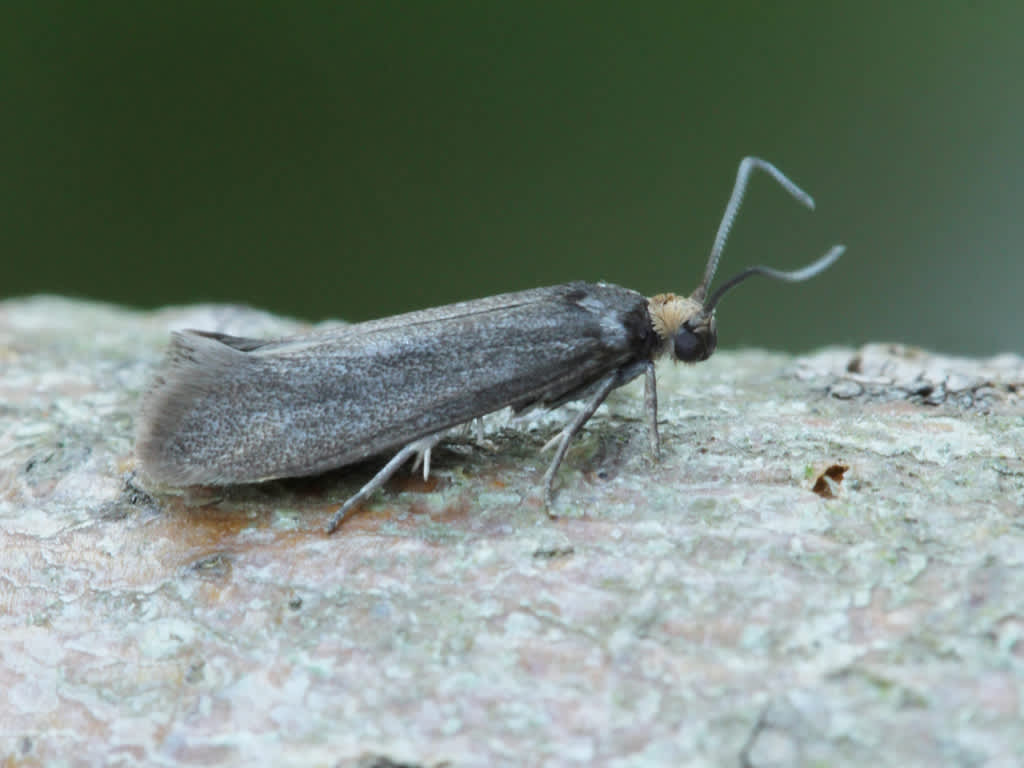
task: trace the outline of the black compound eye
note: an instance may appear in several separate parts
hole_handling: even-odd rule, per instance
[[[674,340],[674,355],[677,360],[684,362],[692,362],[698,359],[702,345],[696,334],[685,328],[681,328],[676,334]]]
[[[714,352],[717,342],[717,335],[713,326],[704,326],[694,330],[683,326],[676,334],[674,338],[674,355],[677,360],[683,362],[697,362],[705,360]]]

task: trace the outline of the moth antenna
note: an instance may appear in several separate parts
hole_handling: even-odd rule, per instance
[[[812,278],[828,268],[845,252],[845,245],[835,245],[823,256],[814,262],[802,268],[791,271],[783,271],[763,266],[755,266],[745,269],[718,287],[711,297],[704,305],[702,315],[706,316],[710,315],[725,293],[748,278],[755,275],[761,275],[788,282],[800,282]]]
[[[702,302],[717,269],[718,263],[736,216],[742,204],[751,175],[754,170],[762,170],[770,175],[793,197],[809,209],[814,210],[814,199],[805,192],[772,164],[756,156],[747,156],[740,162],[733,190],[719,226],[709,257],[703,279],[692,295],[693,299]]]

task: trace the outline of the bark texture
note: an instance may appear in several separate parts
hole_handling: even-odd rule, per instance
[[[559,477],[555,521],[543,515],[539,484],[550,455],[538,453],[572,408],[515,422],[490,417],[482,445],[469,434],[435,450],[429,482],[404,473],[330,538],[321,529],[339,502],[366,480],[374,466],[360,466],[313,479],[174,495],[154,492],[133,470],[134,411],[173,326],[266,337],[299,329],[296,323],[236,307],[195,307],[147,313],[50,297],[0,302],[0,730],[0,755],[12,764],[530,765],[1018,765],[1024,758],[1024,406],[1024,360],[1010,355],[986,360],[955,359],[893,345],[827,349],[798,358],[756,351],[721,351],[701,366],[659,368],[662,461],[649,459],[641,384],[615,392],[570,451]]]

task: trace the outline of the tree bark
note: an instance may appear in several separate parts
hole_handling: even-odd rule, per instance
[[[380,463],[340,470],[321,477],[212,491],[157,492],[134,470],[133,435],[137,404],[173,326],[269,337],[303,329],[298,323],[235,307],[193,307],[145,313],[49,296],[0,302],[0,677],[7,696],[0,708],[0,754],[26,762],[326,765],[684,765],[910,765],[1013,764],[1024,755],[1021,676],[1024,665],[1024,418],[1024,359],[1010,355],[986,360],[956,359],[894,345],[825,349],[800,358],[760,351],[721,351],[701,366],[658,367],[662,461],[650,459],[640,382],[613,393],[570,450],[556,482],[555,520],[544,515],[540,483],[550,455],[538,451],[579,405],[515,420],[489,416],[482,444],[470,433],[435,448],[430,481],[403,472],[327,538],[323,524]]]

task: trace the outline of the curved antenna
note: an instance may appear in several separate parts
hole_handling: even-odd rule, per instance
[[[755,266],[745,269],[722,284],[705,304],[701,314],[705,317],[710,316],[714,309],[725,293],[748,278],[755,275],[761,275],[788,282],[800,282],[814,277],[832,265],[845,251],[845,245],[835,245],[825,255],[814,262],[800,269],[789,271],[783,271],[763,266]]]
[[[814,210],[814,200],[772,164],[756,156],[747,156],[740,162],[733,190],[723,216],[711,250],[702,282],[692,294],[692,298],[702,302],[717,268],[720,257],[734,221],[743,201],[750,177],[754,170],[762,170],[770,175],[793,197],[809,209]]]

